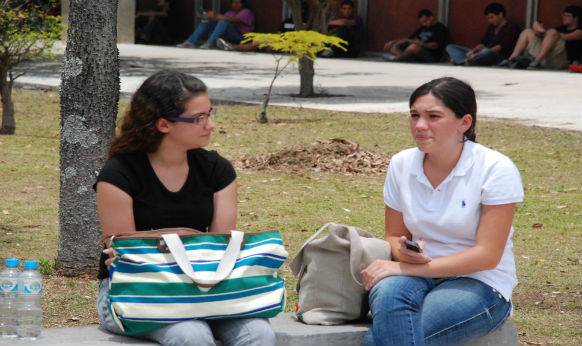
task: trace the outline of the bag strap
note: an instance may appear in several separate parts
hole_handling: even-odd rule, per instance
[[[319,236],[322,231],[326,229],[331,225],[336,223],[330,222],[324,225],[317,231],[308,239],[307,239],[298,251],[296,255],[289,265],[294,275],[297,276],[300,271],[301,271],[301,267],[300,266],[302,262],[301,260],[302,254],[303,249],[318,236]]]
[[[204,278],[194,271],[180,237],[176,233],[168,234],[163,234],[162,237],[175,260],[184,273],[203,291],[207,291],[215,285],[219,283],[227,277],[232,271],[238,257],[244,237],[243,232],[233,230],[230,234],[230,239],[225,252],[213,277],[211,278]]]
[[[347,226],[349,234],[350,240],[350,273],[353,281],[359,285],[363,287],[363,283],[356,278],[361,276],[359,272],[359,267],[363,257],[363,245],[358,231],[355,227],[351,226]]]
[[[117,239],[157,239],[161,238],[161,234],[172,233],[176,233],[181,236],[196,235],[204,235],[208,233],[197,230],[192,228],[178,227],[173,227],[171,228],[165,228],[153,230],[140,230],[131,232],[127,232],[114,235]],[[110,235],[104,235],[97,243],[98,246],[106,240],[110,238]]]

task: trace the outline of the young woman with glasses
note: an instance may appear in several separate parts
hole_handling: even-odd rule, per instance
[[[108,160],[99,174],[96,186],[98,210],[103,234],[108,236],[135,231],[175,227],[188,227],[203,231],[225,233],[235,228],[237,216],[237,195],[236,174],[231,164],[216,152],[202,149],[209,144],[212,131],[216,126],[212,118],[215,112],[211,105],[205,84],[197,78],[182,73],[166,70],[155,73],[146,80],[135,93],[120,126],[120,131],[111,144]],[[251,318],[206,321],[200,320],[188,320],[163,327],[135,336],[155,341],[163,345],[215,345],[215,337],[221,340],[224,345],[275,345],[275,336],[267,319]],[[101,257],[99,277],[101,281],[98,300],[98,311],[101,322],[108,331],[119,334],[124,334],[114,321],[107,307],[107,296],[109,288],[107,253]]]

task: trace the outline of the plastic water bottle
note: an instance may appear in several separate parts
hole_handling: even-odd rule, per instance
[[[42,308],[41,304],[42,282],[42,277],[38,271],[38,263],[35,261],[25,261],[24,270],[19,276],[19,292],[17,318],[17,331],[19,339],[24,340],[36,340],[40,335],[42,327]]]
[[[18,284],[18,277],[20,273],[18,267],[19,263],[19,259],[6,259],[6,267],[0,274],[0,338],[17,338],[17,333],[16,329],[17,323]]]

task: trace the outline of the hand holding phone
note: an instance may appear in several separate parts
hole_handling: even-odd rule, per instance
[[[418,244],[414,241],[406,239],[405,241],[405,245],[407,249],[409,249],[418,253],[422,253],[422,250]]]

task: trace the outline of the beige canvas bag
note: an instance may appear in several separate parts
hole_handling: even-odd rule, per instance
[[[297,309],[297,318],[307,324],[336,325],[359,319],[367,314],[366,298],[367,292],[363,286],[360,271],[377,259],[391,259],[390,244],[384,240],[378,239],[368,232],[356,227],[333,223],[327,223],[306,241],[290,264],[290,268],[297,279],[298,304]],[[328,234],[323,237],[317,238],[326,228]]]

